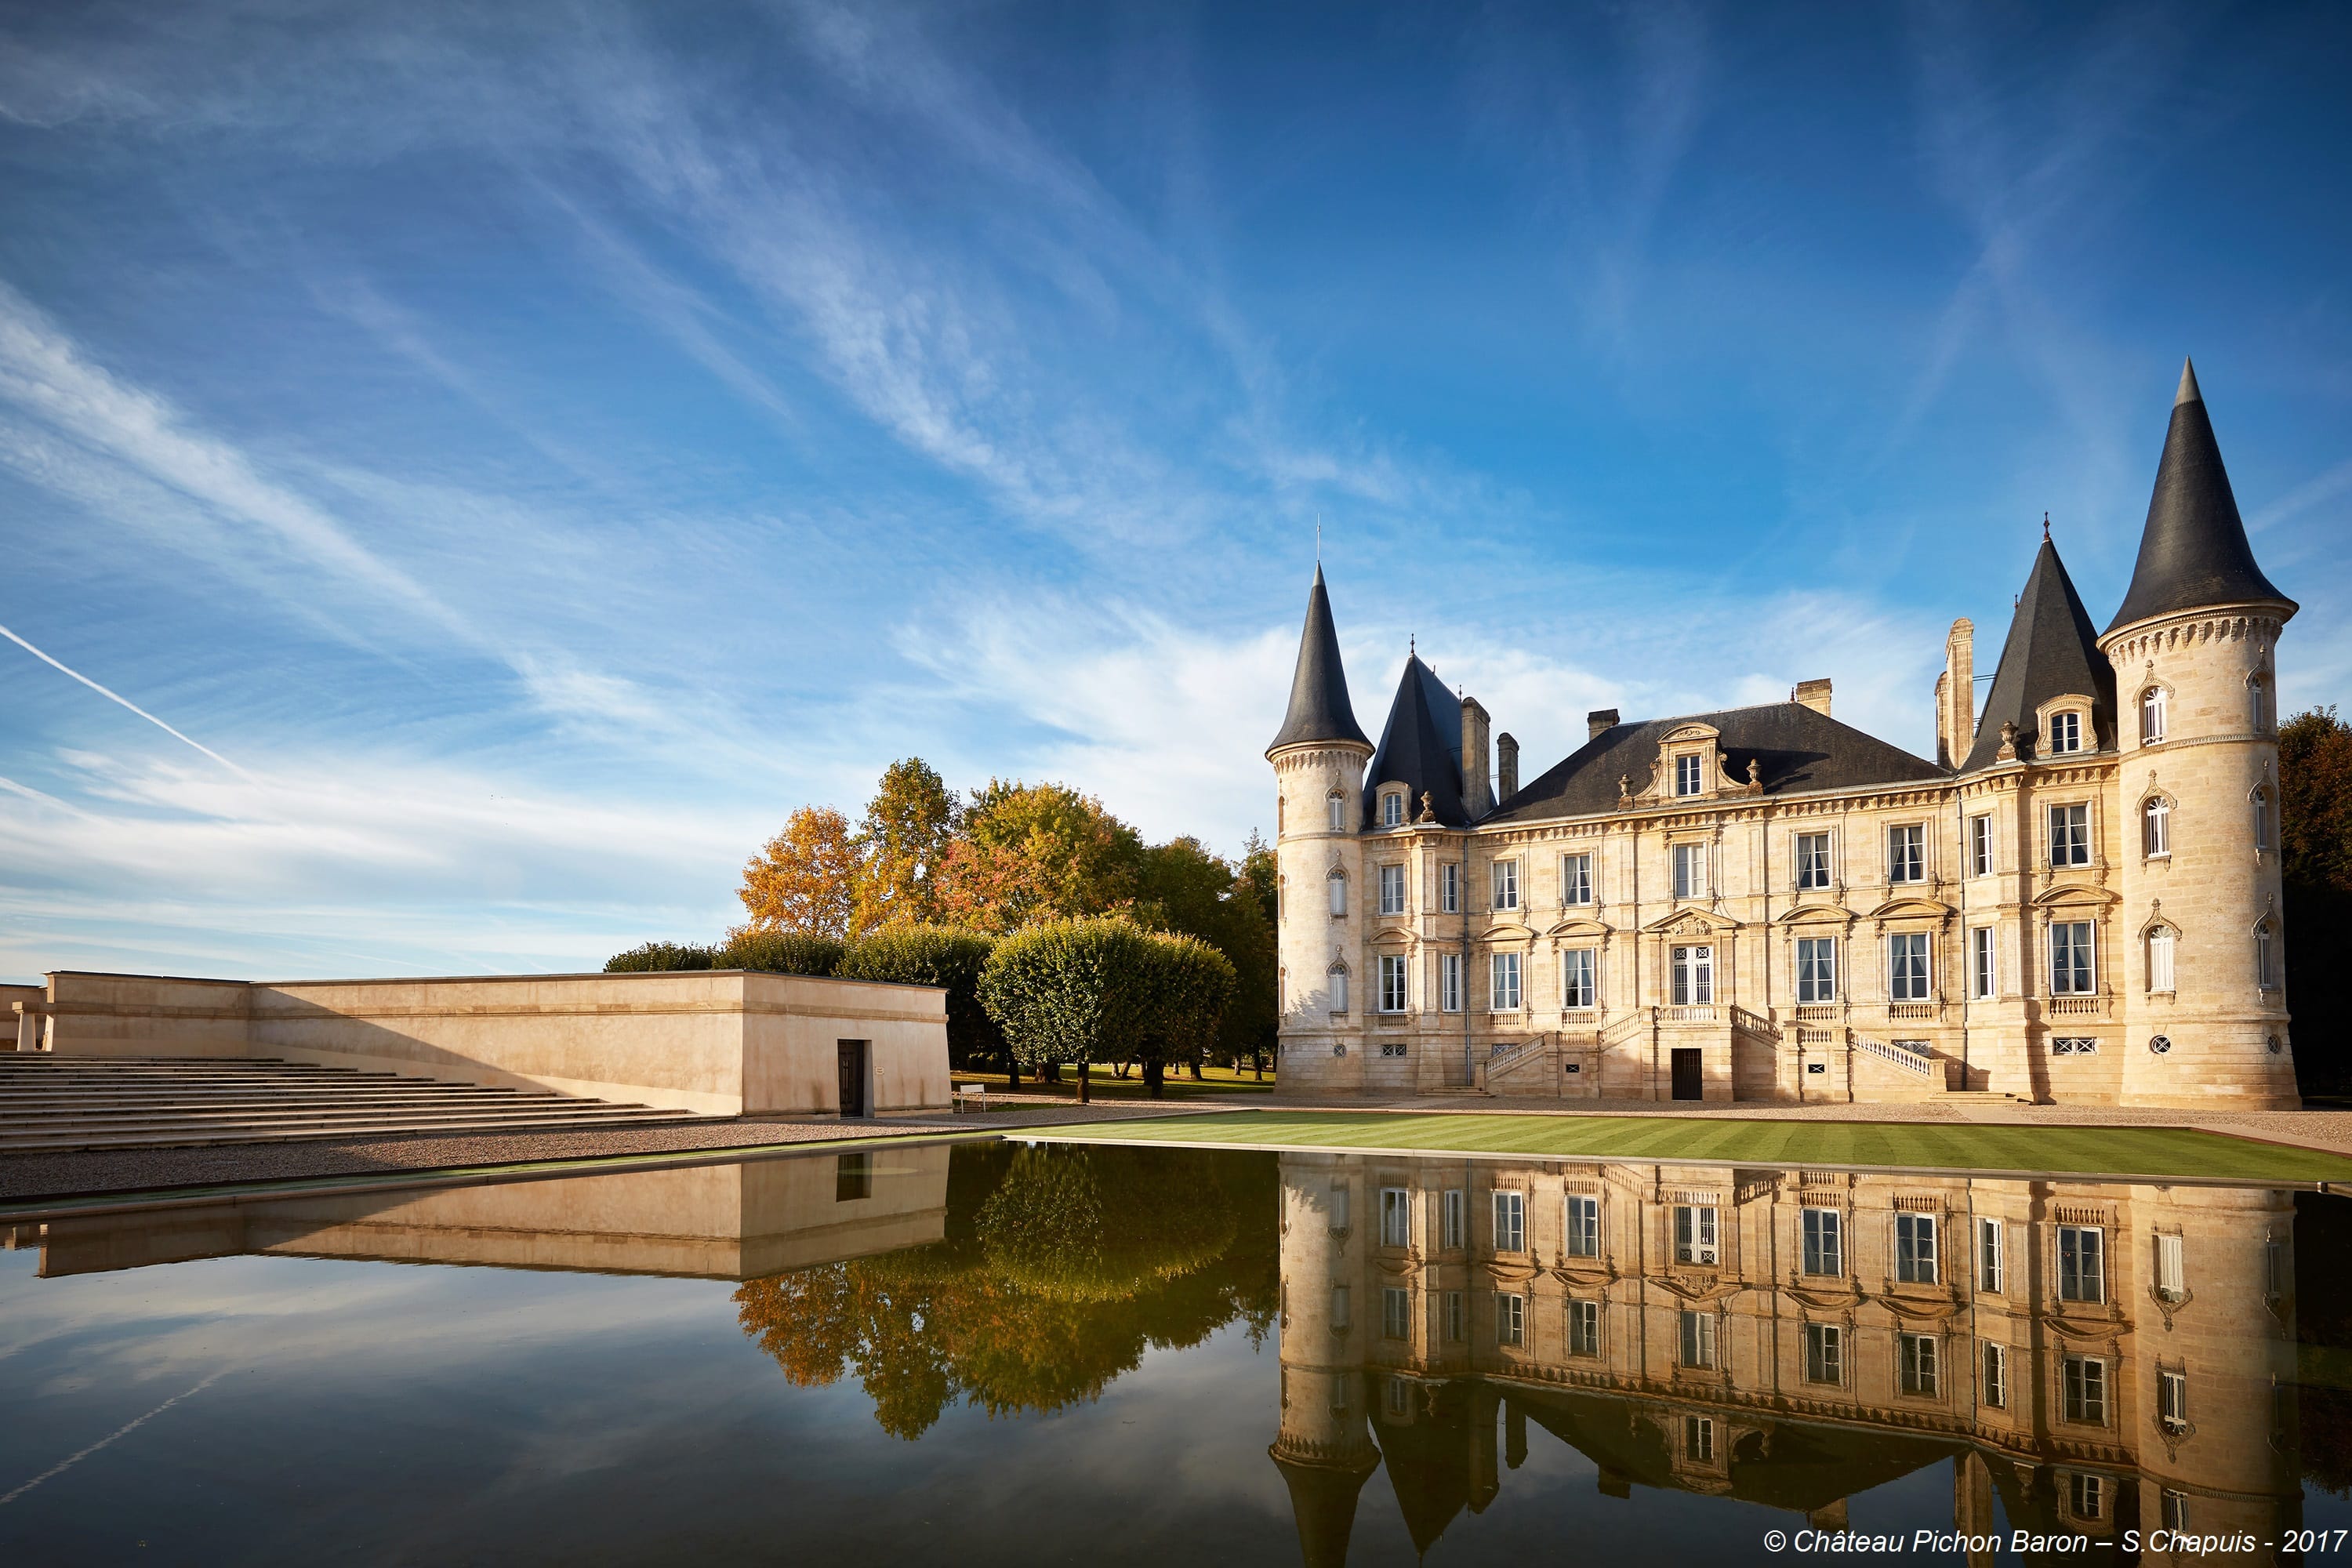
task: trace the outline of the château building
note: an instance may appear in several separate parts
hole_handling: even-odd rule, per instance
[[[2297,1104],[2283,980],[2273,650],[2294,605],[2254,562],[2193,370],[2184,365],[2130,588],[2101,632],[2044,531],[1980,711],[1976,708],[1972,625],[1953,623],[1934,697],[1938,755],[1926,761],[1836,720],[1829,679],[1801,681],[1786,702],[1650,720],[1592,712],[1584,746],[1524,780],[1516,741],[1410,652],[1377,745],[1357,723],[1320,565],[1312,586],[1287,712],[1267,754],[1277,778],[1283,1082],[1307,1092],[1416,1093],[1452,1088],[1540,1096],[1801,1101],[1907,1100],[1987,1093],[2038,1101],[2276,1108]]]

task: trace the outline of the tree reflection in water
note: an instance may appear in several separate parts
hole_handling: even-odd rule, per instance
[[[1259,1342],[1270,1329],[1278,1295],[1274,1158],[1192,1151],[989,1145],[961,1148],[950,1166],[944,1242],[748,1282],[734,1293],[741,1326],[798,1385],[830,1385],[855,1369],[885,1432],[913,1440],[960,1399],[996,1415],[1052,1411],[1093,1399],[1151,1348],[1188,1348],[1237,1321]]]

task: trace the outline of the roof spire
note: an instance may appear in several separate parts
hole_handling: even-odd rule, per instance
[[[2048,542],[2051,537],[2051,528],[2049,512],[2045,510],[2044,516],[2042,521],[2044,542]]]
[[[1971,742],[1960,737],[1952,749],[1962,773],[1996,763],[2002,723],[2010,721],[2022,736],[2036,732],[2041,707],[2055,696],[2084,693],[2092,699],[2092,711],[2084,724],[2085,750],[2097,750],[2114,744],[2115,675],[2111,663],[2097,651],[2095,628],[2053,542],[2044,537],[2024,585],[2013,602],[2013,618]]]
[[[1318,561],[1313,580],[1285,722],[1267,752],[1294,744],[1311,742],[1349,742],[1371,749],[1353,713],[1324,577]]]
[[[2264,576],[2252,554],[2192,365],[2186,360],[2172,409],[2132,581],[2109,630],[2186,610],[2237,604],[2260,603],[2283,605],[2290,615],[2296,606]]]

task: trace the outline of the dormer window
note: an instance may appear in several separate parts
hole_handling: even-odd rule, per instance
[[[1675,758],[1675,794],[1679,796],[1697,795],[1700,792],[1702,773],[1701,760],[1696,754],[1685,754]]]
[[[1385,827],[1400,826],[1404,821],[1404,795],[1398,791],[1389,791],[1382,795],[1381,803],[1381,824]]]
[[[2161,687],[2150,687],[2142,695],[2140,710],[2140,739],[2143,745],[2159,742],[2166,739],[2168,713],[2167,694]]]
[[[2051,715],[2049,721],[2048,750],[2053,754],[2076,752],[2082,750],[2081,714],[2074,710],[2066,710]]]

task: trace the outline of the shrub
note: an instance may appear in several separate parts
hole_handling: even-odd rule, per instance
[[[1153,994],[1139,1051],[1147,1085],[1155,1097],[1160,1093],[1168,1063],[1190,1061],[1216,1045],[1221,1019],[1237,987],[1237,972],[1231,960],[1208,942],[1192,936],[1153,933],[1150,939],[1148,961]]]
[[[1136,1058],[1152,1025],[1162,984],[1150,933],[1121,919],[1097,918],[1049,921],[1029,926],[999,941],[983,971],[978,993],[983,1007],[1003,1031],[1011,1055],[1024,1065],[1111,1063]],[[1087,1079],[1081,1074],[1080,1099],[1087,1098]]]
[[[1007,1059],[1004,1037],[979,1000],[980,979],[996,943],[993,939],[978,933],[942,926],[909,924],[886,927],[850,943],[836,973],[842,978],[934,985],[946,989],[947,1033],[951,1069],[965,1070]]]
[[[714,967],[822,977],[835,975],[844,958],[844,942],[837,938],[808,933],[743,929],[731,932],[728,943],[714,954]]]
[[[648,973],[709,970],[714,967],[714,951],[706,946],[678,944],[660,942],[650,942],[611,957],[604,966],[604,973]]]

